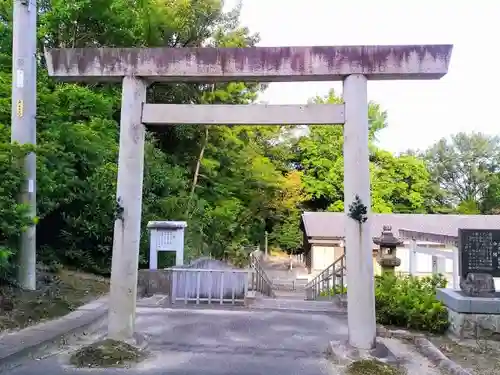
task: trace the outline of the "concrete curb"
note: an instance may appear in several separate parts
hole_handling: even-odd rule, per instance
[[[370,360],[375,359],[384,363],[395,365],[399,367],[400,363],[398,359],[380,339],[377,339],[374,348],[370,350],[362,350],[354,348],[348,343],[348,340],[337,340],[329,342],[326,352],[335,363],[340,365],[347,366],[355,361],[367,359]]]
[[[48,348],[66,343],[77,336],[79,336],[92,333],[99,328],[107,317],[108,307],[108,298],[104,297],[85,305],[70,313],[60,318],[42,323],[23,329],[19,331],[6,334],[0,337],[0,368],[7,367],[17,360],[29,356],[42,349]]]
[[[473,375],[473,374],[445,356],[439,349],[422,334],[414,333],[402,330],[392,331],[384,327],[379,326],[377,329],[377,336],[388,338],[393,338],[411,341],[416,347],[419,352],[427,358],[437,367],[445,371],[451,375]]]

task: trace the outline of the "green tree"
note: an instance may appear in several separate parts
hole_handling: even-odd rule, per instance
[[[475,213],[486,193],[491,179],[495,173],[499,172],[500,148],[499,138],[495,136],[490,136],[480,133],[459,133],[454,135],[449,139],[442,139],[428,149],[424,154],[434,181],[446,192],[446,202],[455,207],[461,207],[459,211],[464,212],[469,212],[471,207],[477,207],[471,211]]]
[[[496,173],[490,178],[488,187],[487,188],[482,201],[479,207],[482,213],[489,214],[500,214],[500,174]],[[475,205],[473,206],[477,211],[477,202],[473,201]]]
[[[187,254],[192,256],[206,252],[219,256],[236,257],[241,244],[259,241],[282,177],[266,154],[271,140],[279,136],[280,128],[175,126],[147,136],[143,207],[143,224],[141,264],[145,263],[148,238],[145,225],[148,220],[171,219],[189,220],[186,242]],[[115,201],[120,99],[120,87],[115,85],[60,84],[48,79],[42,60],[39,69],[38,96],[38,203],[40,220],[37,232],[41,258],[46,262],[56,261],[103,273],[109,272]],[[203,45],[246,47],[255,43],[259,37],[239,25],[239,8],[224,14],[221,1],[209,0],[186,1],[180,0],[105,0],[98,3],[87,0],[63,1],[39,1],[39,47],[150,46],[182,47]],[[6,175],[13,174],[12,183],[2,185],[5,211],[3,217],[23,220],[22,210],[14,204],[20,180],[19,169],[9,156],[10,145],[11,23],[12,2],[6,1],[0,7],[0,128],[1,140],[0,155]],[[214,85],[188,84],[153,86],[148,94],[150,100],[162,103],[251,103],[263,86],[256,84],[231,83]],[[0,229],[1,239],[12,235],[7,226]],[[7,221],[9,226],[19,229],[23,226],[13,219]],[[199,153],[204,146],[204,155]]]
[[[271,219],[273,225],[270,240],[274,245],[286,251],[293,252],[301,250],[303,236],[300,227],[301,214],[304,202],[309,198],[305,192],[302,181],[303,173],[298,171],[291,171],[285,175],[280,184],[280,192],[276,196],[273,206],[272,204],[273,212]]]
[[[379,149],[375,144],[377,133],[387,127],[387,114],[378,104],[371,102],[369,106],[369,133],[370,161],[372,192],[372,209],[376,212],[426,212],[428,197],[430,193],[430,176],[423,161],[415,156],[407,155],[395,156],[388,152]],[[343,185],[344,173],[354,173],[344,170],[343,149],[343,132],[341,126],[309,126],[308,134],[300,138],[295,146],[295,163],[303,172],[303,182],[307,193],[311,197],[305,204],[309,209],[316,210],[343,211],[344,207]],[[343,100],[332,90],[325,98],[317,97],[311,100],[316,103],[339,103]]]
[[[395,156],[387,151],[377,150],[373,150],[371,158],[372,192],[372,207],[374,212],[385,213],[395,212],[400,213],[424,213],[428,211],[427,201],[429,194],[429,189],[431,184],[430,175],[423,160],[412,156],[407,155]]]
[[[338,126],[310,126],[307,134],[297,137],[297,127],[184,125],[168,127],[146,136],[141,249],[140,265],[146,265],[148,244],[147,220],[187,220],[186,253],[189,258],[207,253],[241,264],[246,258],[242,246],[260,242],[266,229],[272,243],[288,251],[300,250],[302,238],[299,225],[302,210],[343,210],[343,145],[342,128]],[[38,78],[37,152],[39,221],[37,232],[40,258],[45,262],[58,262],[104,274],[109,272],[114,218],[119,130],[120,86],[116,84],[66,84],[55,82],[48,77],[41,57]],[[221,0],[104,0],[97,2],[89,0],[40,0],[39,5],[39,37],[40,57],[43,47],[139,47],[254,46],[259,36],[239,24],[239,7],[224,14]],[[11,24],[12,0],[0,3],[0,171],[5,178],[0,195],[0,268],[6,269],[15,249],[14,240],[30,222],[26,220],[25,207],[15,202],[23,178],[18,162],[28,148],[10,144],[11,70]],[[408,155],[394,156],[374,146],[378,132],[387,126],[387,114],[375,103],[369,103],[371,169],[373,190],[373,209],[378,212],[427,212],[432,209],[435,184],[429,184],[429,175],[421,159]],[[246,104],[253,103],[266,85],[234,82],[221,84],[155,84],[148,90],[148,101],[160,103],[213,103]],[[311,100],[318,103],[339,103],[342,99],[333,92]]]

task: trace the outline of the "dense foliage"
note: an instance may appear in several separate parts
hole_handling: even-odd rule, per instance
[[[396,276],[389,273],[385,273],[375,277],[375,291],[376,317],[379,324],[435,333],[444,333],[449,325],[447,308],[436,298],[436,289],[446,287],[447,281],[443,276],[437,275],[429,277]],[[339,286],[323,292],[319,295],[332,297],[336,295],[347,293],[347,288]]]
[[[102,273],[108,273],[110,263],[117,166],[120,96],[120,87],[116,85],[61,84],[49,79],[45,71],[42,47],[131,46],[251,46],[258,42],[258,36],[239,24],[239,9],[224,13],[221,0],[102,0],[98,2],[86,0],[39,0],[39,47],[37,139],[38,181],[37,241],[41,260],[47,263],[56,262]],[[147,136],[144,186],[141,266],[146,264],[147,235],[145,223],[150,220],[188,220],[186,252],[189,257],[203,254],[240,259],[242,246],[261,242],[267,229],[271,244],[292,252],[301,248],[300,213],[304,210],[343,210],[343,183],[342,128],[334,126],[311,126],[307,128],[273,127],[175,126]],[[387,114],[374,102],[369,107],[372,190],[374,212],[495,212],[500,206],[500,179],[497,174],[498,140],[480,135],[459,135],[452,139],[452,147],[444,140],[425,153],[412,153],[396,156],[375,146],[377,133],[387,126]],[[0,171],[2,178],[0,189],[0,269],[5,270],[11,262],[19,232],[32,223],[26,217],[26,207],[16,201],[22,178],[20,163],[29,148],[10,144],[12,0],[0,3]],[[266,86],[255,84],[231,83],[212,85],[190,84],[155,85],[149,89],[148,100],[160,103],[252,103]],[[333,91],[324,97],[312,98],[313,102],[339,102],[343,99]],[[460,167],[471,162],[478,166],[468,170]]]
[[[445,306],[436,299],[436,289],[446,287],[447,282],[445,278],[441,276],[426,277],[422,278],[407,276],[401,276],[397,277],[390,274],[375,277],[375,290],[376,312],[377,320],[378,324],[402,327],[414,330],[424,331],[432,333],[444,333],[447,329],[449,325],[448,316],[448,312]]]

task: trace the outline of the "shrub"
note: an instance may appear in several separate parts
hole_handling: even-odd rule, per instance
[[[12,250],[10,248],[6,247],[0,247],[0,281],[7,278],[8,277],[8,273],[10,269],[10,263],[9,261],[12,254]]]
[[[397,277],[390,274],[375,277],[375,288],[376,310],[378,324],[391,325],[422,331],[434,333],[444,333],[449,325],[447,308],[436,299],[436,289],[445,287],[447,283],[446,279],[440,275],[436,276],[419,278],[411,276],[403,276]]]
[[[440,302],[436,298],[436,289],[446,287],[447,281],[442,275],[422,278],[410,276],[397,276],[389,274],[375,277],[375,294],[377,323],[384,325],[396,326],[414,330],[424,331],[432,333],[444,333],[447,329],[449,325],[447,308]],[[321,293],[322,296],[332,296],[337,294],[346,293],[348,289],[338,286]]]
[[[32,150],[32,146],[23,146],[10,143],[10,133],[4,126],[0,124],[0,176],[2,176],[2,181],[0,187],[0,279],[8,279],[13,271],[12,267],[11,258],[15,255],[15,251],[20,234],[33,224],[33,220],[29,215],[29,206],[17,202],[17,196],[21,190],[24,179],[23,170],[23,159],[28,152]]]
[[[347,287],[339,285],[338,285],[334,287],[320,292],[320,296],[326,297],[327,296],[334,296],[338,294],[346,294],[347,292]]]

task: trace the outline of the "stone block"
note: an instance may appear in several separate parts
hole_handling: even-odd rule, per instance
[[[451,289],[438,289],[436,295],[437,299],[443,303],[448,308],[459,313],[482,314],[500,314],[500,293],[496,292],[492,295],[494,297],[475,297],[466,295],[463,291]]]
[[[491,274],[483,273],[469,273],[466,278],[460,281],[460,287],[464,294],[468,296],[487,297],[493,297],[495,293],[495,285],[494,280]]]
[[[438,289],[436,297],[447,307],[450,325],[449,330],[453,335],[461,339],[476,339],[480,338],[489,339],[495,339],[500,338],[500,297],[498,291],[493,295],[496,297],[473,297],[465,295],[463,291],[450,289]]]
[[[244,299],[244,304],[245,306],[249,306],[253,304],[255,302],[256,298],[256,292],[254,291],[247,291],[247,292]]]
[[[444,289],[437,289],[436,296],[437,300],[441,301],[445,306],[452,310],[464,313],[471,313],[471,298],[463,295],[460,291],[452,289],[448,289],[442,288]]]
[[[470,314],[457,312],[450,309],[448,309],[450,325],[449,331],[455,336],[461,339],[481,339],[500,340],[500,314]]]
[[[151,296],[155,294],[159,294],[170,295],[171,279],[171,272],[168,270],[139,270],[138,275],[138,287],[137,289],[139,297]]]

